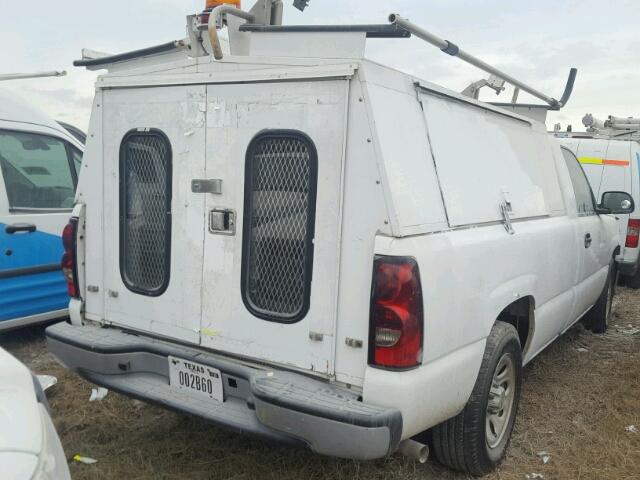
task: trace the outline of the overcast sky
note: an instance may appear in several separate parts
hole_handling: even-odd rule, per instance
[[[640,116],[640,0],[542,0],[530,1],[466,0],[312,0],[304,15],[292,7],[293,0],[285,0],[285,24],[303,24],[384,23],[390,12],[397,12],[551,96],[560,97],[570,66],[580,69],[570,106],[549,116],[548,127],[558,122],[581,128],[581,118],[587,111],[600,118],[612,114],[619,116]],[[37,104],[54,117],[87,128],[96,73],[72,67],[72,60],[79,58],[82,47],[114,53],[136,49],[184,37],[186,15],[202,10],[205,0],[110,0],[101,2],[73,0],[37,1],[37,6],[18,1],[0,0],[0,73],[61,69],[69,70],[68,77],[1,82],[0,87],[10,89]],[[414,38],[410,40],[368,40],[368,57],[457,91],[486,75]],[[509,102],[512,93],[508,90],[499,98]],[[253,4],[253,0],[242,0],[246,9]],[[496,99],[495,94],[485,94],[486,99]]]

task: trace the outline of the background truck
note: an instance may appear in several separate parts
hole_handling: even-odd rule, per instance
[[[554,133],[561,145],[570,149],[579,159],[596,196],[601,192],[613,190],[623,190],[631,193],[637,205],[640,200],[640,119],[609,116],[606,121],[598,120],[588,113],[582,121],[587,128],[587,132],[558,132]],[[621,238],[625,239],[618,267],[622,278],[626,285],[635,289],[640,288],[639,248],[640,228],[640,214],[635,212],[630,215],[623,215],[619,224]]]
[[[61,235],[74,205],[75,190],[81,165],[84,146],[60,124],[34,106],[8,91],[0,89],[0,331],[67,316],[69,297],[60,262],[63,251]],[[14,74],[0,75],[0,80],[15,80],[37,76],[59,76],[61,72],[44,72],[37,74]]]

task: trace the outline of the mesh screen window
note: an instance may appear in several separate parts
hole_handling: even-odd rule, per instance
[[[251,143],[247,153],[246,165],[242,294],[245,305],[254,315],[267,320],[290,323],[301,320],[308,312],[313,261],[313,247],[317,175],[317,153],[312,141],[303,133],[292,131],[270,131],[258,135]]]
[[[170,267],[172,154],[170,143],[165,135],[157,130],[129,132],[122,141],[120,152],[120,265],[121,277],[127,288],[137,293],[150,296],[159,296],[165,291],[169,283]]]

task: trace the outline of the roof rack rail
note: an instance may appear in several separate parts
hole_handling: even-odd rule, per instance
[[[395,25],[382,24],[337,25],[273,25],[253,24],[245,23],[239,27],[239,31],[244,32],[310,33],[333,33],[356,32],[364,32],[368,38],[410,38],[412,33]]]
[[[35,78],[52,77],[58,77],[67,75],[67,72],[63,70],[59,71],[47,71],[27,73],[18,73],[4,74],[0,74],[0,81],[10,80],[25,79]]]
[[[97,52],[89,51],[83,48],[83,59],[73,61],[73,65],[77,67],[97,67],[139,58],[187,49],[188,45],[185,40],[176,40],[162,44],[118,54],[101,54]],[[85,55],[86,52],[93,54],[88,56]]]
[[[539,99],[543,100],[547,105],[533,106],[550,110],[559,110],[567,104],[572,93],[577,73],[577,69],[571,68],[564,92],[559,100],[545,94],[511,76],[492,66],[463,50],[452,42],[441,38],[404,18],[398,14],[391,14],[389,17],[389,22],[406,30],[425,41],[435,46],[445,53],[457,57],[466,62],[488,73],[500,78],[518,89],[526,92]],[[502,104],[500,105],[518,106],[515,102],[511,104]]]

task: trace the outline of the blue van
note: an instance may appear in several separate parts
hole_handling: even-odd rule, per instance
[[[61,268],[62,247],[61,235],[71,213],[83,154],[83,145],[61,125],[30,104],[17,98],[14,93],[0,90],[0,331],[67,316],[69,300],[66,283]]]

